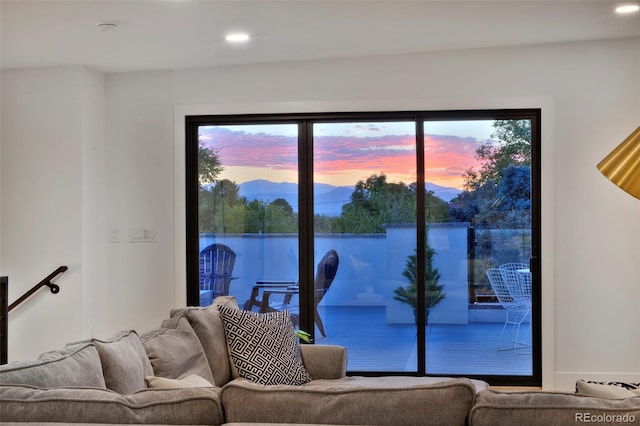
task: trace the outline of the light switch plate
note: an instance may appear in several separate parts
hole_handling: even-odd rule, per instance
[[[157,241],[155,231],[153,226],[145,225],[147,226],[133,226],[129,227],[129,239],[130,243],[151,242]]]
[[[109,229],[110,242],[113,243],[120,243],[120,228],[116,226],[111,226]]]

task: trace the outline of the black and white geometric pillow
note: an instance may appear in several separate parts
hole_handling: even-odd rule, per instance
[[[257,313],[219,306],[219,311],[223,321],[234,376],[244,378],[256,383],[267,385],[300,385],[311,381],[311,377],[303,364],[293,325],[288,311]]]
[[[624,388],[628,390],[640,389],[640,382],[636,383],[620,382],[596,382],[592,380],[584,380],[588,383],[590,383],[598,385],[619,386],[619,387]]]
[[[620,387],[629,390],[636,390],[640,389],[640,382],[636,383],[613,381],[606,382],[596,381],[585,380],[584,382],[591,384],[614,386]],[[578,393],[577,384],[576,386],[576,393]]]

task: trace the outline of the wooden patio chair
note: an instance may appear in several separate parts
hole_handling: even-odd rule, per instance
[[[200,281],[201,303],[203,306],[202,301],[203,297],[208,301],[214,299],[219,296],[225,296],[229,294],[230,282],[238,277],[231,276],[235,264],[236,254],[231,248],[223,244],[216,243],[208,246],[200,251]]]
[[[299,282],[277,281],[257,281],[252,291],[250,299],[245,302],[244,307],[245,310],[250,310],[255,306],[259,307],[261,312],[268,312],[286,310],[293,311],[297,308],[290,305],[293,295],[299,294]],[[339,263],[339,258],[337,252],[331,248],[323,257],[318,264],[316,274],[314,281],[314,320],[323,337],[327,337],[326,336],[322,320],[318,312],[318,306],[322,299],[329,289],[336,275]],[[275,304],[271,297],[273,295],[283,295],[283,300],[281,304]],[[262,297],[259,296],[262,290]],[[296,315],[294,312],[292,316]]]

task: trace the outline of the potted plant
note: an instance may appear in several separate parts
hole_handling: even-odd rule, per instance
[[[446,297],[446,293],[443,292],[444,285],[439,285],[440,274],[437,268],[433,268],[433,258],[435,251],[427,242],[425,249],[425,291],[424,295],[425,299],[425,326],[427,323],[430,309],[434,307]],[[412,307],[417,322],[417,253],[408,256],[402,275],[407,279],[409,284],[405,287],[401,286],[394,290],[394,299]]]

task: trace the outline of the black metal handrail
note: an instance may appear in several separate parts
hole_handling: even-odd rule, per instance
[[[8,353],[7,349],[8,339],[7,335],[8,329],[8,304],[7,300],[8,292],[8,277],[4,276],[0,276],[0,364],[7,364]]]
[[[51,293],[56,294],[60,291],[60,287],[50,281],[68,269],[68,267],[63,265],[59,267],[46,277],[11,304],[9,305],[8,310],[9,312],[15,308],[31,296],[42,287],[45,286],[49,287]]]

